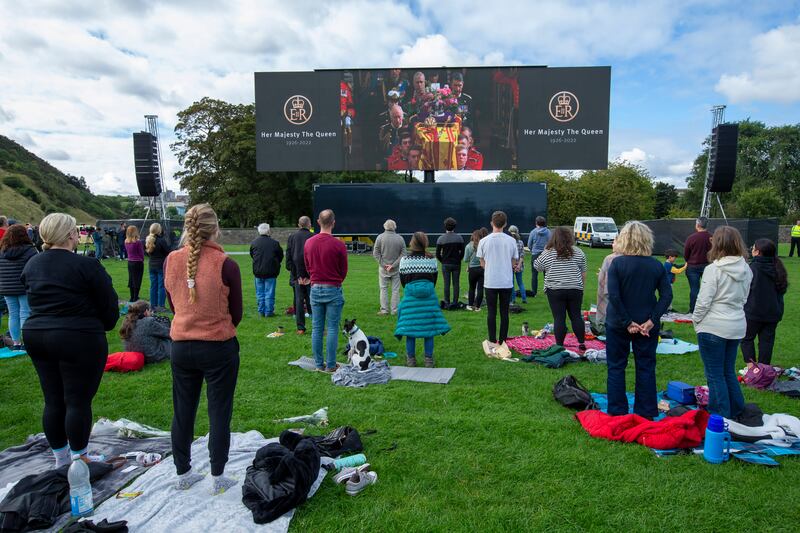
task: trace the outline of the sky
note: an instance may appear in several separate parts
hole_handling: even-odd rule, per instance
[[[507,65],[589,66],[606,64],[612,67],[609,160],[623,159],[643,166],[657,179],[682,186],[711,126],[711,105],[727,104],[725,119],[732,121],[749,118],[771,125],[800,124],[800,0],[724,1],[720,0],[622,1],[543,0],[474,2],[463,0],[364,1],[178,0],[96,0],[46,1],[0,2],[0,131],[63,171],[85,178],[92,191],[101,194],[136,194],[131,133],[145,129],[145,114],[159,115],[164,170],[170,190],[180,189],[172,174],[180,168],[169,147],[179,111],[206,96],[238,104],[254,101],[253,72],[342,68]],[[486,180],[497,174],[489,172],[437,173],[437,180]]]

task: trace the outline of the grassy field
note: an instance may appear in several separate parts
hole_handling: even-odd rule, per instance
[[[796,531],[800,520],[800,459],[784,457],[776,470],[733,462],[718,467],[692,455],[659,459],[646,447],[591,439],[566,410],[552,399],[551,387],[561,376],[572,373],[591,390],[605,391],[606,366],[583,363],[552,370],[523,363],[510,363],[485,358],[479,344],[486,337],[485,313],[448,312],[453,332],[436,339],[436,364],[458,369],[449,386],[396,381],[359,390],[332,386],[329,376],[288,367],[286,362],[311,353],[311,338],[294,336],[293,318],[283,315],[268,319],[257,317],[249,257],[237,255],[244,279],[246,314],[238,332],[241,345],[241,362],[233,422],[234,431],[258,430],[267,436],[277,436],[288,425],[273,423],[273,419],[310,413],[327,405],[332,426],[349,425],[378,432],[364,437],[365,453],[379,476],[379,483],[354,499],[327,480],[313,499],[300,507],[292,523],[293,531],[511,531],[534,530],[567,531],[679,531],[683,530]],[[136,374],[106,374],[94,403],[95,417],[125,418],[168,429],[172,415],[170,368],[161,363]],[[35,372],[26,357],[0,361],[0,449],[22,442],[28,434],[41,431],[42,398]],[[345,284],[345,317],[356,317],[367,334],[382,337],[387,349],[404,355],[403,345],[393,337],[394,317],[378,317],[377,268],[371,257],[350,256],[350,273]],[[791,284],[773,361],[782,366],[798,366],[800,260],[787,260]],[[698,353],[679,356],[660,355],[657,368],[658,386],[663,389],[671,379],[704,384],[703,369]],[[745,397],[769,412],[800,414],[800,403],[773,393],[745,389]],[[545,298],[530,299],[523,314],[512,315],[511,332],[516,335],[523,320],[537,327],[552,319]],[[109,260],[104,262],[122,298],[127,297],[125,263]],[[285,271],[278,280],[277,310],[290,306],[291,292]],[[684,276],[678,277],[674,307],[688,309],[688,286]],[[587,250],[591,272],[596,272],[607,250]],[[672,327],[683,340],[696,340],[690,325]],[[195,427],[198,435],[209,430],[203,404]],[[584,306],[594,301],[597,276],[590,276]],[[264,338],[281,324],[291,334],[275,339]],[[111,352],[122,349],[116,331],[108,336]],[[628,375],[630,391],[633,383],[632,363]],[[466,292],[466,274],[462,274],[462,293]],[[146,280],[141,294],[149,294]]]

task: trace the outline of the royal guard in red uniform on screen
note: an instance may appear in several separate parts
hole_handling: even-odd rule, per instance
[[[340,83],[340,116],[343,117],[348,113],[348,108],[353,108],[351,116],[351,120],[355,115],[352,86],[353,84],[353,75],[349,72],[345,72],[343,75],[343,79]]]
[[[409,169],[409,163],[408,158],[411,145],[411,134],[407,131],[405,131],[400,134],[400,142],[387,160],[387,170],[405,170]]]
[[[467,141],[468,155],[468,159],[466,168],[469,170],[483,170],[483,156],[474,146],[474,140],[471,128],[467,127],[462,127],[461,134],[459,137],[459,142],[461,142],[461,136],[466,137]]]

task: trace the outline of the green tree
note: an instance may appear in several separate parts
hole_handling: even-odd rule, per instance
[[[577,181],[576,216],[611,216],[619,225],[629,220],[641,220],[653,218],[655,202],[655,192],[650,174],[642,167],[626,162],[610,163],[606,170],[585,171]]]
[[[674,185],[669,184],[662,182],[656,182],[654,188],[655,199],[654,212],[655,219],[660,219],[666,217],[672,208],[678,201],[678,194]]]
[[[403,182],[403,176],[394,172],[276,172],[257,173],[256,168],[255,117],[254,105],[236,105],[206,97],[178,113],[179,120],[175,128],[177,141],[171,146],[183,168],[176,174],[183,189],[189,193],[191,203],[208,202],[214,207],[223,225],[245,227],[266,221],[276,225],[294,225],[299,215],[312,215],[312,187],[314,183],[377,182]]]
[[[774,188],[768,186],[766,187],[758,187],[750,189],[739,194],[736,203],[736,215],[746,218],[757,218],[780,217],[785,215],[784,205],[781,197]]]

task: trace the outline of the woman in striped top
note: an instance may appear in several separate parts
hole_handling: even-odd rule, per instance
[[[567,227],[557,227],[553,232],[550,240],[542,253],[533,264],[537,271],[544,272],[545,277],[544,286],[554,321],[553,325],[556,344],[563,346],[566,335],[566,316],[569,316],[573,331],[578,340],[580,351],[585,351],[585,326],[581,314],[581,308],[587,268],[586,258],[583,252],[575,246],[573,233]]]
[[[434,367],[433,352],[435,335],[443,335],[449,331],[450,327],[443,316],[435,290],[435,285],[438,274],[437,260],[426,252],[428,241],[425,232],[415,232],[409,245],[410,253],[401,258],[399,266],[400,279],[404,289],[403,298],[398,307],[398,322],[394,333],[397,338],[406,336],[407,366],[416,366],[416,338],[424,338],[425,367]]]

